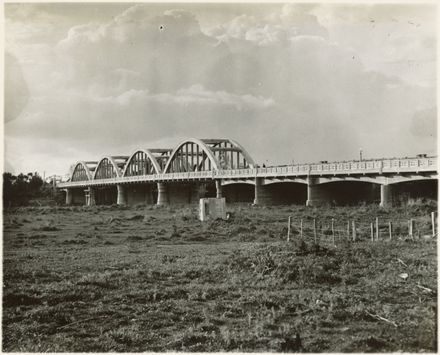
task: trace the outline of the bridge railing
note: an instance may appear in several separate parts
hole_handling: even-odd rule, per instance
[[[377,173],[423,172],[424,171],[437,171],[437,157],[427,157],[425,158],[398,158],[340,162],[309,164],[301,164],[285,166],[267,167],[240,169],[186,172],[157,174],[123,177],[96,180],[78,181],[71,181],[58,184],[59,188],[104,185],[111,185],[120,183],[174,181],[187,180],[207,179],[267,177],[288,176],[322,175],[329,174],[335,175],[342,174]]]

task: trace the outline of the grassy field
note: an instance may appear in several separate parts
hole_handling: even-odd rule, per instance
[[[181,207],[39,207],[5,210],[4,217],[3,260],[3,351],[74,351],[276,351],[299,352],[435,352],[437,348],[437,241],[431,238],[429,214],[437,206],[420,205],[384,210],[372,206],[340,208],[270,207],[229,206],[230,218],[226,221],[198,222],[195,208]],[[335,248],[328,227],[330,218],[335,218],[337,229],[343,231],[348,220],[356,220],[360,228],[357,241],[348,241],[342,231],[337,234]],[[383,222],[381,240],[370,242],[369,224],[377,215]],[[318,246],[306,224],[317,217],[321,235]],[[408,239],[405,220],[416,218],[416,238]],[[289,215],[293,217],[292,241],[286,242],[287,219]],[[386,225],[388,220],[396,221],[393,240],[388,240]],[[298,236],[298,221],[302,218],[305,224],[303,241]]]

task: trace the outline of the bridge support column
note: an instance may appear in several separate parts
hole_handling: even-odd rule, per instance
[[[168,200],[166,184],[164,183],[157,183],[158,195],[157,201],[157,205],[164,205],[168,204]]]
[[[73,194],[72,189],[69,189],[69,188],[65,190],[66,192],[66,205],[72,205],[73,199]]]
[[[319,182],[319,178],[309,177],[308,176],[307,183],[307,195],[306,206],[319,206],[326,203],[325,195],[323,192],[323,187],[318,185]]]
[[[127,204],[126,194],[126,190],[124,185],[118,184],[117,187],[117,205],[123,205]]]
[[[381,198],[380,203],[380,207],[386,208],[387,207],[392,207],[393,203],[392,189],[391,185],[380,185],[380,192]]]
[[[222,182],[221,180],[217,180],[215,181],[216,189],[216,198],[221,198],[223,197],[222,192]]]
[[[86,189],[86,203],[88,206],[92,206],[96,205],[95,194],[95,190],[93,188],[89,187],[87,191]]]
[[[253,204],[255,205],[259,205],[261,203],[260,198],[262,187],[262,178],[255,177],[255,189],[254,200]]]

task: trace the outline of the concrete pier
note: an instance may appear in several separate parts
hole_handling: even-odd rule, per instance
[[[66,192],[66,205],[72,205],[73,201],[73,193],[71,189],[67,189],[65,190]]]
[[[221,180],[217,180],[215,181],[216,191],[216,198],[219,199],[223,197],[222,192],[222,184]]]
[[[95,190],[91,187],[89,187],[87,191],[86,189],[86,198],[87,204],[88,206],[92,206],[96,205],[95,194]]]
[[[391,185],[380,185],[380,207],[384,207],[384,208],[388,207],[392,207],[393,204],[392,187]]]
[[[157,183],[158,196],[157,201],[157,205],[167,205],[168,203],[167,188],[165,183]]]
[[[258,205],[262,202],[260,200],[260,196],[262,192],[262,178],[257,178],[259,177],[255,178],[255,186],[254,199],[253,203],[254,205]]]
[[[118,184],[117,187],[117,205],[124,205],[127,203],[126,196],[126,190],[124,185]]]
[[[322,186],[318,185],[319,183],[319,178],[309,177],[308,176],[307,183],[307,195],[306,206],[318,206],[322,205],[326,203],[326,198],[324,190]]]

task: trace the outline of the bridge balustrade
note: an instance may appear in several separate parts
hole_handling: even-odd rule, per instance
[[[180,180],[185,179],[238,177],[242,178],[265,177],[271,177],[292,174],[294,175],[323,174],[327,172],[340,174],[361,172],[379,173],[386,172],[400,172],[402,169],[410,171],[427,170],[436,170],[437,160],[436,156],[428,158],[403,158],[381,159],[369,161],[363,161],[341,162],[317,164],[303,164],[279,167],[251,168],[242,169],[201,171],[157,174],[143,175],[120,177],[82,181],[71,181],[59,184],[59,188],[66,187],[76,187],[94,185],[103,185],[133,182],[147,182]]]

